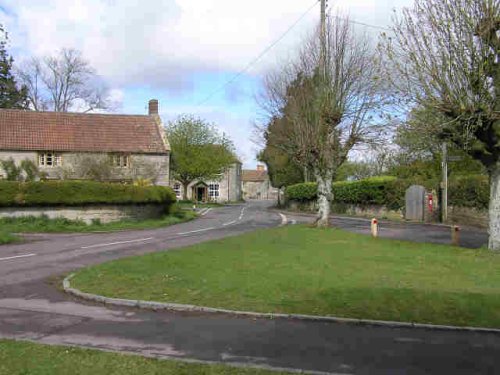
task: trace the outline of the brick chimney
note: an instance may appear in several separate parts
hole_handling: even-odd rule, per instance
[[[157,99],[151,99],[149,102],[148,110],[148,114],[151,115],[159,115],[159,103]]]
[[[265,170],[265,166],[261,164],[260,164],[258,165],[257,166],[257,171],[263,171]]]

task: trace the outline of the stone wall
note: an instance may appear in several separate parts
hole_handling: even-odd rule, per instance
[[[125,168],[112,167],[110,176],[111,180],[133,180],[139,177],[150,178],[154,179],[156,184],[166,186],[169,184],[169,155],[141,154],[130,154],[130,166]],[[76,170],[79,163],[84,162],[86,157],[107,157],[107,154],[89,153],[77,153],[61,152],[62,165],[53,167],[39,166],[40,171],[45,173],[49,179],[73,179],[78,178]],[[5,160],[11,158],[19,165],[23,159],[27,159],[32,161],[38,166],[38,152],[0,151],[0,160]],[[5,177],[3,172],[0,167],[0,178]]]
[[[242,183],[243,199],[256,199],[273,200],[277,200],[278,194],[278,189],[271,186],[269,179],[262,181],[245,181]]]
[[[337,214],[369,218],[373,218],[395,220],[404,220],[404,214],[403,210],[389,210],[386,206],[370,205],[360,205],[342,204],[338,203],[332,205],[332,214]],[[464,207],[449,207],[448,212],[448,223],[481,228],[487,228],[489,222],[487,210],[482,210]],[[287,201],[285,204],[286,207],[292,210],[308,212],[317,212],[317,205],[315,201],[307,201],[303,202],[295,201]],[[435,223],[439,222],[438,210],[436,207],[431,215],[426,209],[425,222],[431,223]]]
[[[146,204],[148,205],[112,206],[106,206],[102,205],[79,207],[30,207],[0,208],[0,217],[21,217],[36,216],[34,217],[46,216],[51,219],[60,218],[65,218],[71,220],[81,220],[88,224],[95,220],[100,220],[101,223],[106,223],[129,219],[134,220],[142,220],[159,218],[166,214],[166,207],[156,204]]]
[[[473,208],[463,207],[448,207],[448,219],[450,223],[456,224],[460,224],[475,227],[484,228],[488,228],[489,221],[488,214],[488,210],[482,210]]]

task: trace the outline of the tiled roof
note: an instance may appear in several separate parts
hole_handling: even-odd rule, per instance
[[[242,181],[245,182],[256,182],[265,181],[267,178],[267,171],[263,170],[243,170],[242,173]]]
[[[164,154],[169,150],[164,140],[154,116],[101,114],[66,113],[48,112],[40,112],[4,109],[0,109],[0,150],[39,151],[107,152]]]

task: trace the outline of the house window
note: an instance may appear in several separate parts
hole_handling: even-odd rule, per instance
[[[175,183],[173,187],[173,189],[175,193],[177,198],[181,198],[182,193],[181,192],[181,184],[179,183]]]
[[[125,154],[115,154],[111,155],[111,162],[114,167],[127,168],[130,166],[130,156]]]
[[[39,166],[51,167],[60,166],[62,163],[62,159],[61,154],[52,152],[45,152],[39,154]]]
[[[211,198],[215,198],[219,197],[219,184],[209,184],[209,197]]]

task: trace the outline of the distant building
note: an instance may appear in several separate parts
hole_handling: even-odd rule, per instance
[[[267,200],[269,199],[274,200],[278,198],[278,189],[273,187],[272,186],[270,181],[269,176],[263,165],[258,165],[256,170],[243,170],[242,177],[242,183],[243,199],[258,199]]]
[[[242,200],[241,181],[242,174],[241,163],[237,162],[232,165],[221,175],[220,179],[208,180],[198,180],[193,182],[188,185],[187,194],[187,199],[190,200],[200,202],[214,202],[219,203],[236,202]],[[175,192],[178,199],[181,201],[183,193],[183,187],[181,183],[177,181],[172,181],[171,186]]]

